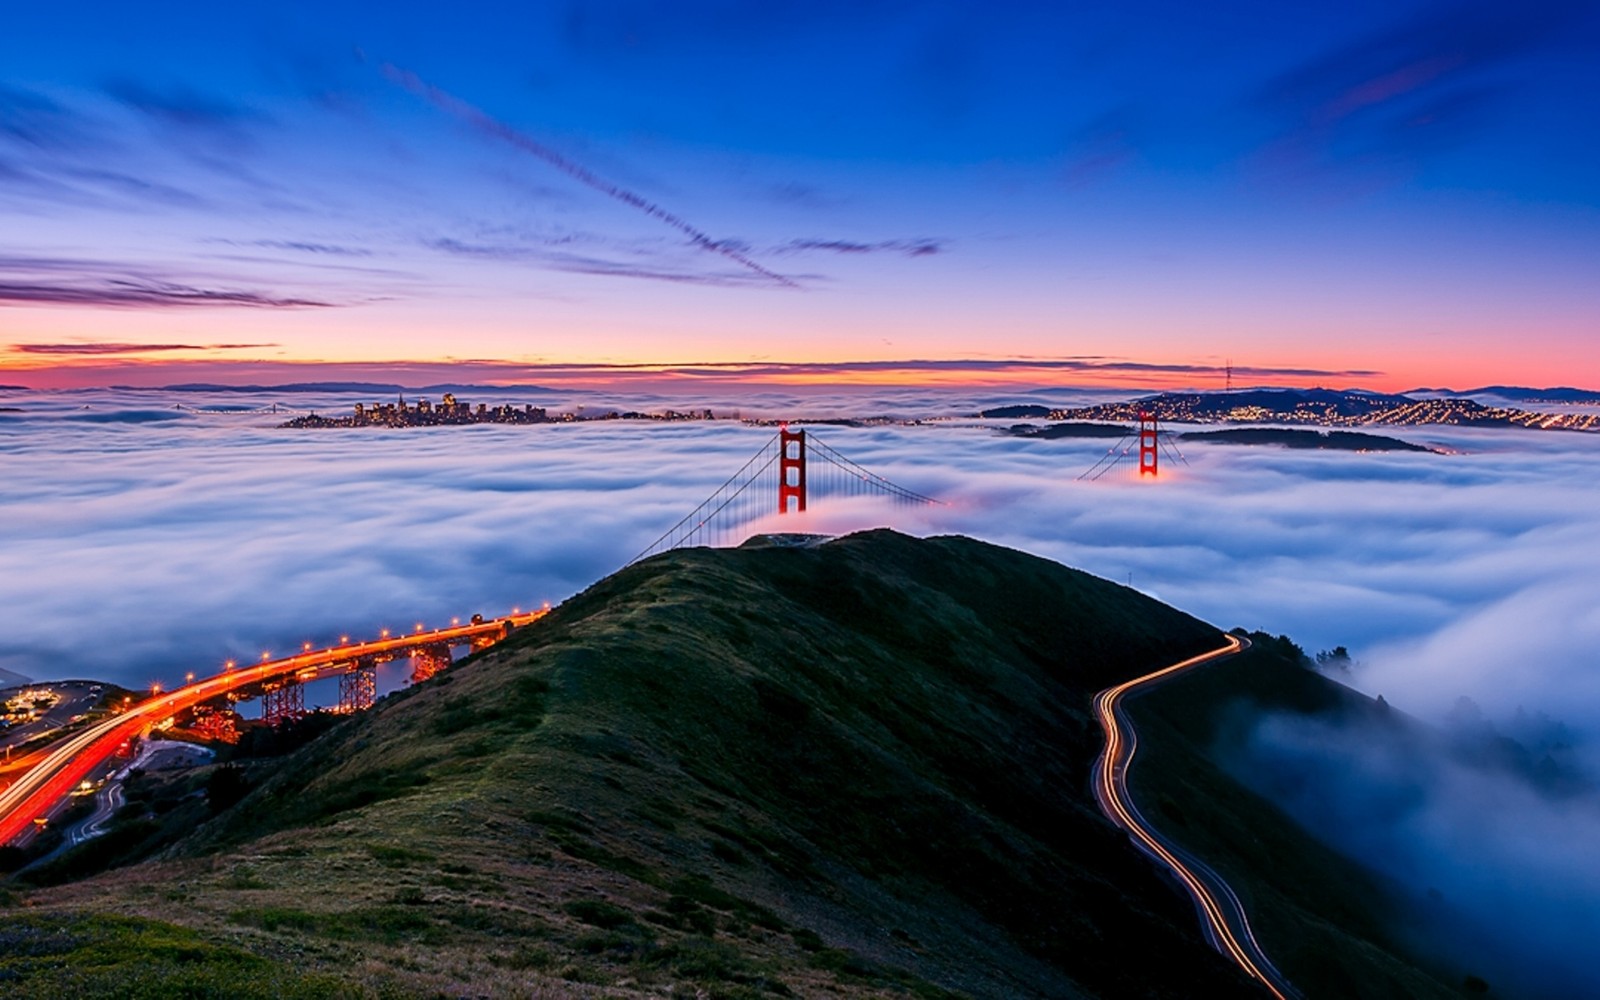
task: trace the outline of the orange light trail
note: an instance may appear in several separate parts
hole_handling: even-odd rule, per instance
[[[158,694],[65,740],[0,794],[0,844],[9,843],[38,819],[48,815],[66,795],[132,737],[147,731],[159,721],[241,687],[290,675],[313,679],[320,671],[345,666],[358,657],[397,653],[423,644],[481,642],[537,620],[549,612],[541,609],[424,634],[389,638],[387,629],[382,639],[313,650],[237,670],[231,664],[221,673],[195,682],[165,696]]]
[[[1203,915],[1208,940],[1252,977],[1263,984],[1279,1000],[1293,1000],[1299,995],[1271,964],[1252,933],[1242,903],[1216,872],[1210,872],[1228,901],[1239,928],[1237,935],[1215,889],[1163,843],[1158,834],[1146,824],[1132,801],[1126,782],[1137,747],[1137,736],[1121,711],[1121,701],[1127,694],[1203,664],[1234,655],[1246,647],[1249,641],[1230,635],[1225,646],[1102,691],[1095,697],[1095,708],[1107,736],[1106,748],[1097,762],[1093,791],[1103,811],[1114,823],[1134,837],[1141,848],[1165,865],[1184,884]]]

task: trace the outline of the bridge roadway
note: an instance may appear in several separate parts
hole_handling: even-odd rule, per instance
[[[1194,901],[1209,943],[1260,983],[1278,1000],[1298,1000],[1302,996],[1273,965],[1252,932],[1242,901],[1219,873],[1150,826],[1136,807],[1126,782],[1137,747],[1137,735],[1121,704],[1125,697],[1198,666],[1232,656],[1249,646],[1249,640],[1229,634],[1227,645],[1097,693],[1094,704],[1107,738],[1105,749],[1097,762],[1093,778],[1093,792],[1104,815],[1130,835],[1141,850],[1171,872],[1183,884]]]
[[[511,629],[534,622],[548,612],[542,609],[490,620],[308,651],[231,670],[149,698],[58,743],[35,765],[0,794],[0,845],[11,843],[38,818],[47,816],[66,796],[129,740],[176,713],[247,686],[290,676],[314,676],[352,663],[359,658],[402,654],[419,647],[442,643],[457,645],[474,641],[496,641]]]

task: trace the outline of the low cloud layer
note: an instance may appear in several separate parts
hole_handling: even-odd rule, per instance
[[[289,394],[279,399],[196,394],[68,392],[8,395],[6,404],[23,408],[0,427],[9,473],[0,493],[8,513],[0,589],[15,587],[4,667],[51,675],[54,654],[92,648],[104,669],[145,663],[133,649],[183,650],[160,636],[180,616],[186,633],[251,635],[250,644],[378,625],[387,614],[452,614],[522,599],[561,599],[619,565],[740,466],[770,431],[726,421],[677,425],[597,424],[519,428],[296,432],[273,429],[273,415],[191,416],[150,427],[92,426],[62,418],[274,401],[301,410],[342,411],[361,396]],[[1101,455],[1105,441],[1010,439],[966,420],[918,427],[818,428],[815,433],[866,466],[952,504],[902,522],[907,531],[968,533],[1065,561],[1146,590],[1214,622],[1290,633],[1311,650],[1346,644],[1362,663],[1357,682],[1423,714],[1443,712],[1457,695],[1564,708],[1600,725],[1600,687],[1585,681],[1585,651],[1600,637],[1588,560],[1600,542],[1589,486],[1600,472],[1600,437],[1424,428],[1409,435],[1461,455],[1377,455],[1185,446],[1191,464],[1171,466],[1158,485],[1115,473],[1091,485],[1075,479]],[[804,399],[788,394],[622,396],[532,390],[527,401],[556,408],[705,407],[765,416],[891,413],[903,417],[956,414],[1009,399],[1061,404],[1077,396],[907,389]],[[121,603],[145,608],[124,651],[104,651],[59,621]],[[190,621],[186,608],[246,594],[270,614],[250,625],[232,614]],[[822,505],[811,519],[818,531],[876,524],[873,514],[837,522]],[[144,579],[162,566],[193,585],[164,588]],[[437,579],[401,567],[444,565]]]
[[[344,410],[360,396],[10,391],[0,397],[0,443],[8,474],[0,485],[0,667],[36,677],[96,676],[136,687],[315,642],[563,599],[624,564],[709,494],[771,436],[772,429],[727,421],[656,424],[609,422],[523,427],[294,431],[273,428],[287,413],[196,414],[172,408],[280,403],[327,412]],[[1570,767],[1600,775],[1600,643],[1599,514],[1591,486],[1600,476],[1600,435],[1423,428],[1396,431],[1449,454],[1362,454],[1184,445],[1189,464],[1168,463],[1159,482],[1139,482],[1128,465],[1093,484],[1076,480],[1103,453],[1106,441],[1008,438],[984,422],[962,419],[913,426],[813,427],[812,434],[868,468],[947,505],[906,511],[871,500],[814,503],[808,516],[771,516],[751,529],[842,532],[885,524],[916,534],[961,532],[1061,561],[1135,587],[1219,625],[1290,634],[1311,652],[1344,644],[1356,657],[1352,683],[1427,721],[1441,720],[1461,695],[1471,696],[1492,721],[1542,711],[1571,729]],[[1577,806],[1548,803],[1513,783],[1484,782],[1446,762],[1423,760],[1423,796],[1402,825],[1364,829],[1350,817],[1337,820],[1352,850],[1403,859],[1468,915],[1516,905],[1529,927],[1596,893],[1560,896],[1561,886],[1597,887],[1585,846],[1600,826]],[[893,413],[906,417],[949,415],[1003,402],[1078,403],[1084,393],[950,394],[919,388],[799,399],[786,393],[626,397],[530,390],[526,401],[554,408],[736,408],[762,416]],[[1271,730],[1260,734],[1262,754],[1344,761],[1329,809],[1381,790],[1384,761],[1362,758],[1359,734]]]
[[[1272,716],[1258,726],[1232,768],[1238,777],[1280,804],[1303,825],[1410,891],[1416,914],[1408,920],[1411,944],[1439,958],[1446,966],[1486,979],[1500,996],[1511,998],[1575,997],[1600,995],[1600,972],[1588,958],[1591,943],[1600,935],[1600,868],[1592,847],[1600,838],[1600,797],[1561,791],[1555,779],[1543,783],[1481,759],[1486,742],[1473,739],[1467,747],[1444,738],[1419,738],[1367,721],[1347,727],[1301,717]],[[1533,773],[1555,773],[1558,766],[1546,756],[1547,772],[1535,766]],[[1456,741],[1470,735],[1453,730]]]

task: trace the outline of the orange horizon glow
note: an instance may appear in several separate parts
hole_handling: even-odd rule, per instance
[[[478,359],[242,359],[204,350],[143,351],[131,344],[117,354],[28,354],[0,347],[0,382],[42,391],[123,387],[153,389],[172,384],[265,385],[310,382],[376,382],[418,386],[448,382],[493,386],[605,391],[699,392],[774,389],[988,389],[1070,387],[1143,390],[1222,389],[1227,380],[1226,363],[1210,357],[1170,360],[1153,358],[947,357],[824,359],[801,356],[787,360],[745,359],[694,362]],[[1521,364],[1487,363],[1469,358],[1409,358],[1405,368],[1381,371],[1334,364],[1281,363],[1250,364],[1234,359],[1233,386],[1362,388],[1394,392],[1434,385],[1459,389],[1498,384],[1538,386],[1600,384],[1600,370],[1586,380],[1568,364],[1553,372],[1548,364],[1530,359]]]

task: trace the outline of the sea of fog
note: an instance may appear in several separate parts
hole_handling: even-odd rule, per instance
[[[738,468],[773,432],[738,421],[293,430],[276,426],[300,410],[339,414],[371,393],[0,392],[0,487],[0,668],[35,678],[100,677],[135,688],[266,651],[565,598],[626,563]],[[1600,435],[1413,427],[1391,432],[1450,454],[1318,452],[1182,443],[1188,465],[1168,462],[1158,482],[1140,482],[1126,466],[1093,483],[1076,478],[1106,451],[1106,440],[1025,440],[998,433],[1007,422],[951,419],[1000,402],[1082,403],[1088,396],[1070,391],[976,395],[922,389],[834,396],[624,397],[530,391],[481,397],[566,410],[704,408],[753,416],[889,415],[926,420],[916,426],[814,427],[813,434],[871,469],[948,505],[910,511],[867,499],[816,505],[807,516],[774,517],[752,529],[839,532],[886,524],[917,535],[958,532],[1038,554],[1128,584],[1212,622],[1289,634],[1311,651],[1344,644],[1361,663],[1353,681],[1424,717],[1439,715],[1464,693],[1487,705],[1539,707],[1587,729],[1600,721],[1600,671],[1593,669],[1599,635]]]
[[[279,394],[0,391],[0,421],[0,669],[38,679],[93,677],[138,688],[300,646],[564,599],[628,562],[741,466],[774,432],[734,420],[674,423],[603,421],[521,427],[291,430],[276,426],[299,409],[339,414],[372,394]],[[1502,726],[1518,710],[1546,714],[1569,728],[1580,766],[1600,774],[1600,502],[1600,434],[1423,427],[1390,432],[1445,454],[1316,452],[1190,443],[1157,481],[1139,481],[1127,465],[1094,483],[1077,479],[1106,451],[1106,440],[1028,440],[1000,434],[1005,423],[959,417],[1004,402],[1082,403],[1101,395],[1069,391],[985,394],[912,391],[717,397],[606,397],[570,392],[496,393],[481,400],[563,408],[704,408],[753,416],[895,415],[924,423],[813,427],[812,434],[872,470],[947,505],[909,510],[866,499],[816,504],[808,515],[773,516],[750,529],[839,533],[886,524],[913,534],[963,533],[1060,561],[1132,586],[1218,625],[1289,634],[1310,652],[1345,645],[1358,662],[1346,681],[1426,720],[1438,721],[1465,695]],[[1501,968],[1554,967],[1600,933],[1599,814],[1591,801],[1553,803],[1511,783],[1437,762],[1420,768],[1372,758],[1350,734],[1290,731],[1269,722],[1257,736],[1266,752],[1312,759],[1350,781],[1320,801],[1287,805],[1305,820],[1339,818],[1327,835],[1418,889],[1434,889],[1487,921],[1515,913]],[[1374,794],[1405,797],[1406,809],[1367,823],[1362,805]],[[1600,986],[1575,967],[1560,988]],[[404,665],[394,664],[383,684],[402,684]]]

